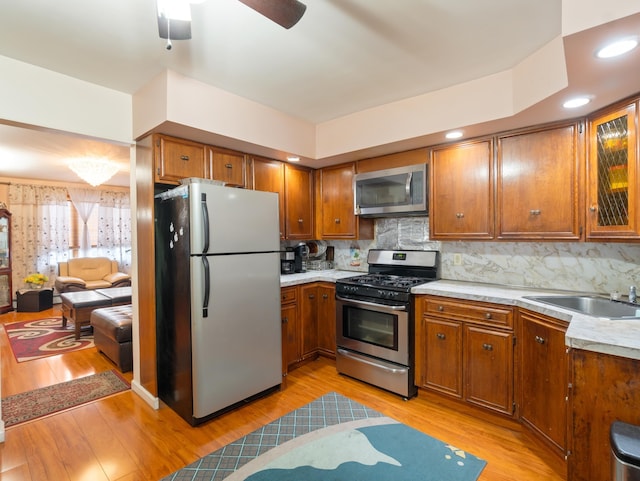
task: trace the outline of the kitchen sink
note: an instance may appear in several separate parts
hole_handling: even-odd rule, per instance
[[[570,296],[523,296],[527,299],[548,304],[577,312],[591,316],[610,319],[629,319],[636,318],[640,319],[640,305],[633,304],[617,301],[613,301],[605,297],[585,295],[574,295]]]

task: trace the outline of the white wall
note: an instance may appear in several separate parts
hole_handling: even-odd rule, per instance
[[[6,121],[79,134],[101,139],[130,143],[132,139],[132,103],[130,95],[102,87],[45,69],[4,57],[0,57],[0,121]]]

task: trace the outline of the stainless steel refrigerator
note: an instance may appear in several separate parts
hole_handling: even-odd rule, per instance
[[[157,195],[155,200],[156,314],[157,372],[159,397],[189,423],[195,425],[212,418],[242,403],[280,388],[282,372],[280,301],[280,276],[278,194],[218,186],[203,179],[191,179],[188,183]]]

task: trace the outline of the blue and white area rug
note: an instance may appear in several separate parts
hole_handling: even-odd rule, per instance
[[[424,434],[336,393],[330,393],[236,441],[204,457],[167,477],[162,481],[183,481],[187,480],[210,481],[328,481],[348,480],[353,481],[476,481],[487,462],[468,453]]]

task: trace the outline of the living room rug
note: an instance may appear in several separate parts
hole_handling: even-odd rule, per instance
[[[330,393],[292,412],[240,439],[206,456],[166,477],[161,481],[181,481],[185,480],[214,481],[225,479],[229,481],[329,481],[333,480],[372,481],[476,481],[486,464],[484,460],[413,429],[337,393]]]
[[[74,327],[72,323],[68,323],[66,328],[62,328],[62,319],[58,317],[4,324],[4,328],[7,334],[13,354],[18,362],[22,362],[93,347],[93,335],[82,335],[79,341],[75,339]]]
[[[6,427],[12,426],[103,398],[130,389],[129,383],[115,370],[110,370],[27,392],[6,397],[2,399],[2,414]]]

